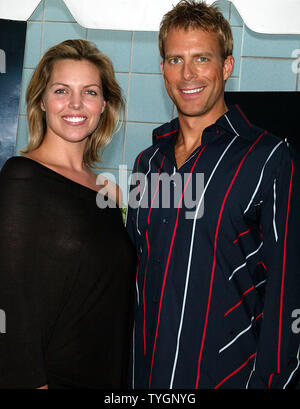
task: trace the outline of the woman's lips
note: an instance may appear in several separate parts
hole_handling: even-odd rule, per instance
[[[63,116],[62,119],[66,122],[71,125],[80,125],[84,123],[87,119],[87,117],[85,116],[74,116],[70,115],[68,116]]]

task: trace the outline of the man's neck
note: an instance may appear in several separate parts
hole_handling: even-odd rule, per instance
[[[178,137],[178,142],[182,143],[188,146],[199,142],[198,147],[201,143],[202,136],[204,129],[213,124],[223,115],[229,110],[226,105],[224,101],[224,104],[217,110],[212,111],[200,116],[187,116],[182,114],[178,111],[178,115],[180,130]]]
[[[188,157],[192,154],[195,149],[201,145],[202,140],[202,136],[204,129],[213,124],[223,115],[228,111],[227,107],[224,102],[224,107],[216,112],[201,116],[189,117],[178,112],[178,117],[179,121],[180,129],[175,146],[175,156],[178,168],[183,164]]]

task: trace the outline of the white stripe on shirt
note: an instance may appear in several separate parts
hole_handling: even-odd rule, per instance
[[[170,389],[174,388],[173,387],[174,378],[177,364],[179,349],[180,339],[182,330],[186,301],[188,287],[190,272],[191,263],[193,247],[196,223],[199,210],[206,191],[215,172],[226,153],[235,140],[237,139],[238,135],[236,135],[233,139],[228,145],[220,157],[213,170],[210,176],[199,200],[195,214],[194,220],[193,221],[193,225],[189,255],[188,265],[187,269],[185,285],[181,315],[177,338],[176,350],[175,355],[172,372],[170,384]]]
[[[258,183],[252,196],[245,210],[244,209],[244,214],[249,210],[250,206],[251,205],[258,190],[261,183],[265,167],[267,163],[273,154],[276,150],[283,142],[284,141],[280,141],[273,149],[269,155],[262,169]]]

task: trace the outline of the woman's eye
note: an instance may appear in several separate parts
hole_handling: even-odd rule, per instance
[[[66,90],[64,89],[59,89],[55,90],[55,93],[58,94],[65,94],[66,92]]]
[[[97,92],[93,90],[88,90],[85,92],[89,95],[96,96],[97,94]]]

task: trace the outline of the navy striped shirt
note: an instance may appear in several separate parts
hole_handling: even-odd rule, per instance
[[[178,118],[153,131],[154,144],[139,154],[134,165],[135,178],[130,195],[126,222],[128,231],[137,249],[138,261],[136,276],[136,304],[132,362],[132,386],[137,389],[154,388],[206,388],[285,388],[293,384],[300,366],[299,349],[299,327],[294,323],[300,311],[300,259],[297,240],[299,232],[299,161],[287,143],[250,123],[238,106],[231,106],[229,111],[204,130],[201,144],[178,170],[176,164],[174,147],[179,128]]]

